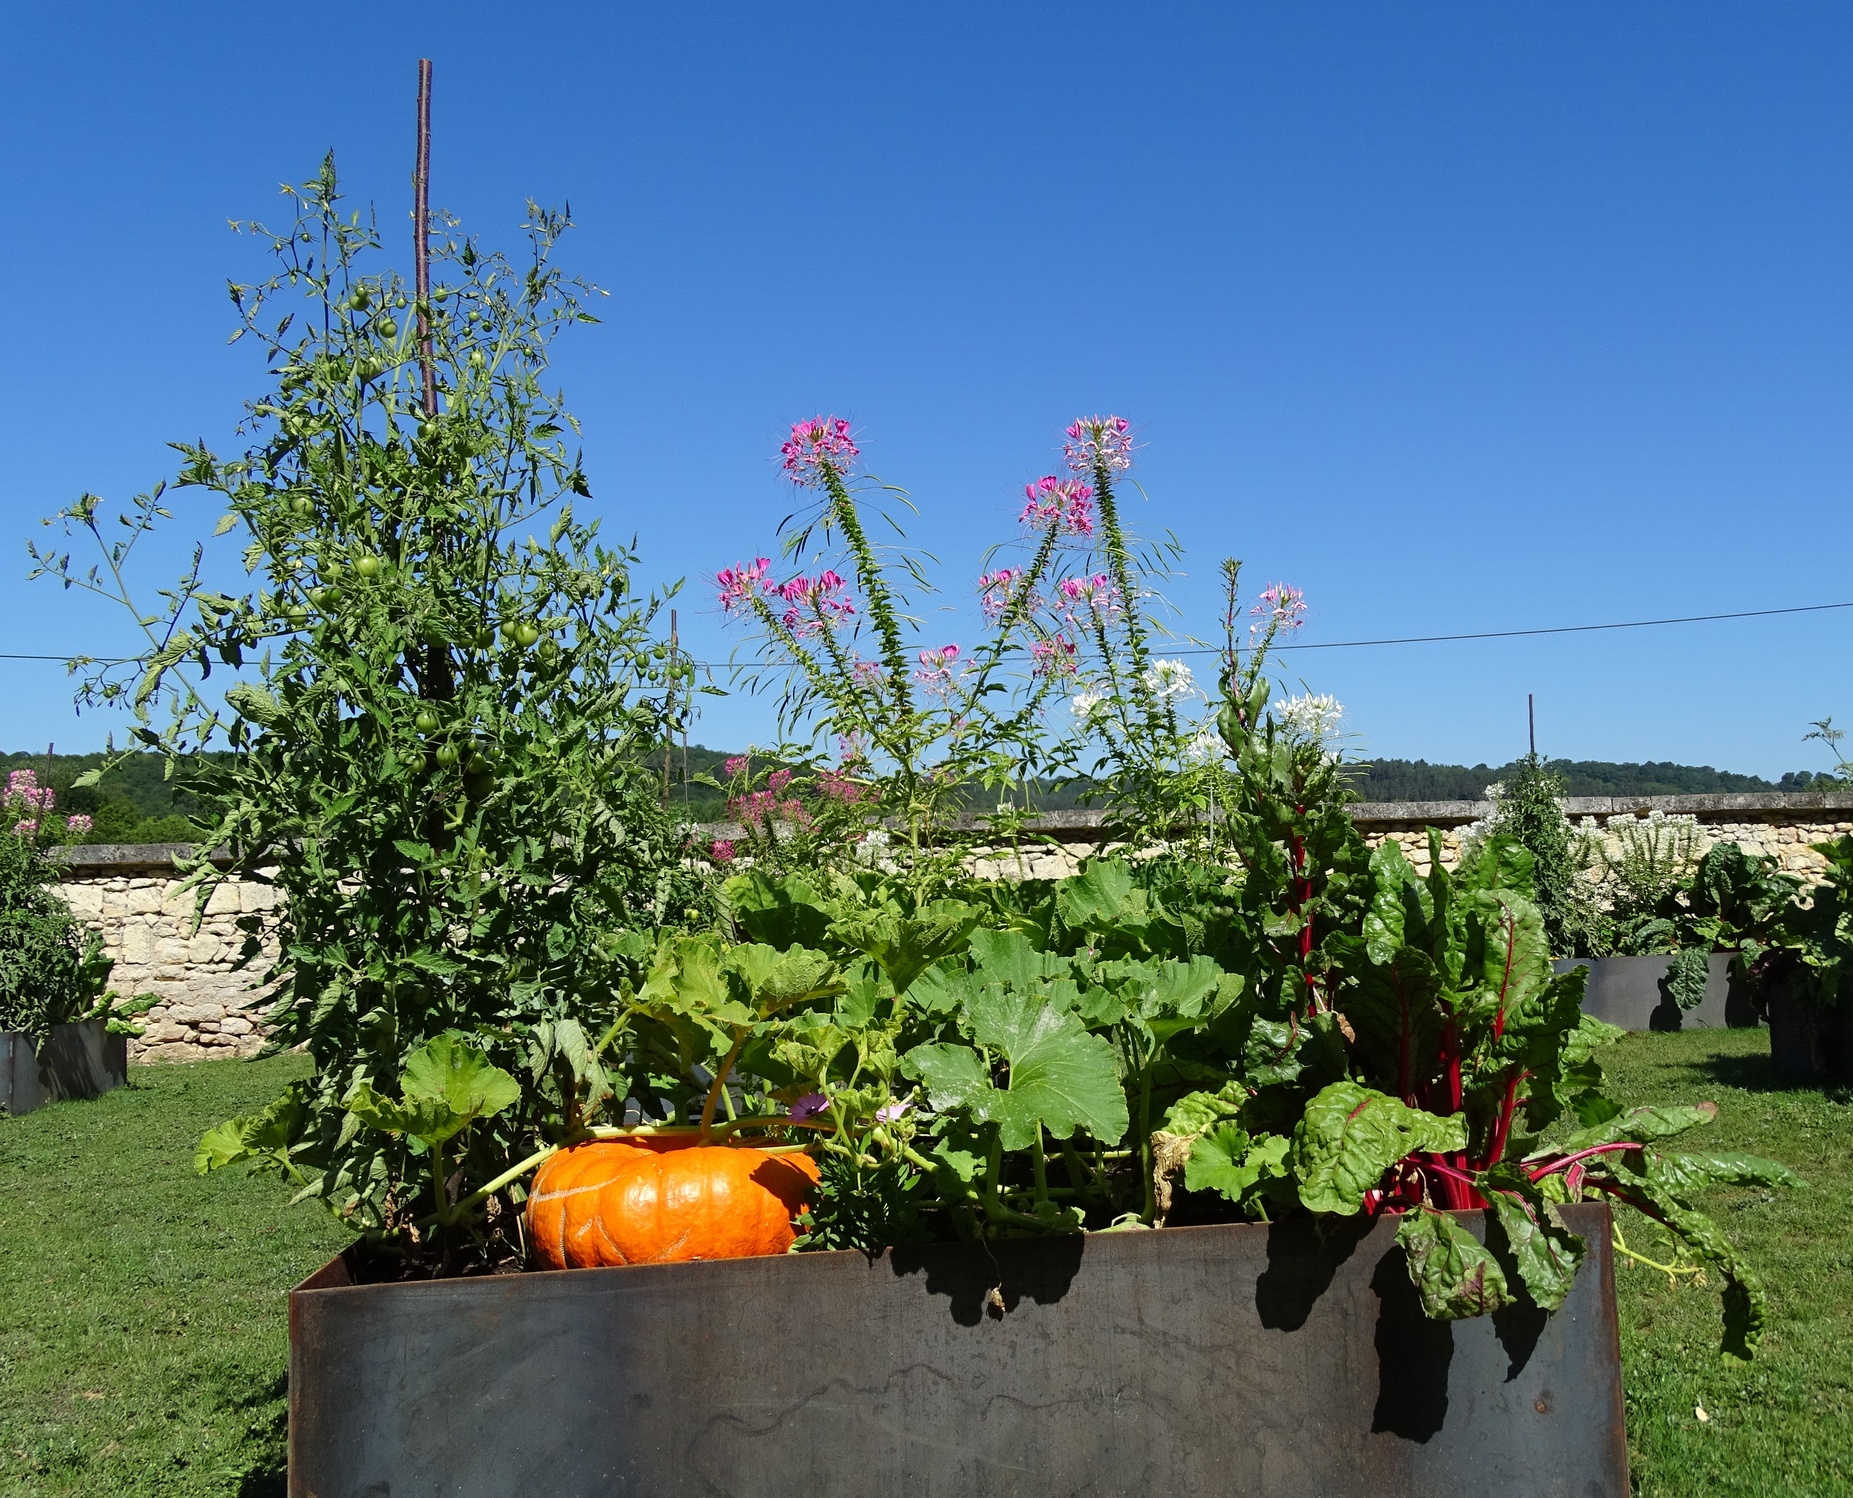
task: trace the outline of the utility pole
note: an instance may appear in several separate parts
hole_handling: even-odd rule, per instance
[[[1528,692],[1528,731],[1530,755],[1535,761],[1536,755],[1535,714],[1535,695]]]
[[[666,711],[665,716],[666,735],[664,752],[662,800],[664,809],[669,808],[673,749],[674,743],[674,723],[673,714]],[[666,704],[666,708],[673,703],[676,678],[674,674],[679,658],[678,616],[676,609],[671,609],[669,656],[670,673]]]

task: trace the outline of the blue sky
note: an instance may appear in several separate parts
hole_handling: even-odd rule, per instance
[[[104,607],[23,579],[36,520],[84,490],[122,498],[170,470],[169,439],[228,440],[242,400],[258,393],[256,355],[232,346],[224,282],[262,269],[225,220],[278,215],[277,182],[305,177],[332,146],[348,187],[405,244],[415,58],[436,60],[434,198],[488,240],[513,243],[525,197],[570,202],[579,225],[561,260],[612,290],[607,320],[561,347],[560,378],[582,423],[598,512],[641,545],[645,580],[691,579],[680,603],[684,639],[706,657],[729,645],[704,576],[768,547],[789,498],[771,459],[789,422],[822,410],[854,421],[870,468],[914,495],[914,539],[942,558],[948,639],[970,632],[968,581],[1077,413],[1117,411],[1140,429],[1138,526],[1177,532],[1189,572],[1170,589],[1185,629],[1212,631],[1219,556],[1309,592],[1309,642],[1557,625],[1853,601],[1848,540],[1853,12],[1843,5],[705,6],[43,6],[11,12],[0,107],[4,202],[0,463],[0,634],[11,652],[120,649],[124,628]],[[1366,752],[1473,763],[1523,751],[1526,692],[1537,694],[1540,749],[1572,758],[1672,759],[1770,775],[1823,762],[1800,736],[1823,713],[1853,720],[1851,611],[1625,633],[1299,654],[1292,670],[1343,700]],[[58,666],[0,660],[0,747],[96,748],[117,719],[75,716]],[[771,734],[760,702],[714,703],[696,736],[730,748]],[[160,578],[216,513],[185,496]]]

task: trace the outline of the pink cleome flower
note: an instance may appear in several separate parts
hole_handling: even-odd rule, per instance
[[[825,481],[826,469],[840,477],[846,476],[860,451],[851,438],[849,424],[845,419],[820,416],[793,424],[789,438],[780,448],[783,471],[794,483],[804,487],[820,487]]]
[[[718,838],[711,841],[709,848],[709,856],[716,863],[728,863],[733,861],[736,856],[735,844],[731,840]]]
[[[724,763],[725,770],[730,779],[737,778],[746,772],[750,762],[749,757],[745,755],[731,756]]]
[[[67,817],[66,824],[69,831],[79,835],[87,834],[93,828],[93,820],[90,816],[83,814],[74,814]]]
[[[50,786],[39,787],[34,769],[13,770],[8,776],[4,803],[9,806],[17,803],[27,811],[41,813],[51,810],[54,800],[54,791]]]
[[[1073,577],[1063,579],[1059,587],[1060,600],[1056,608],[1063,619],[1074,627],[1086,627],[1094,616],[1110,617],[1120,611],[1122,604],[1118,589],[1113,585],[1108,574],[1102,572],[1085,578]]]
[[[1025,568],[1001,568],[994,572],[983,573],[977,581],[981,607],[988,621],[995,623],[1002,618],[1016,601],[1025,577]],[[1041,607],[1041,595],[1033,593],[1022,600],[1022,613],[1032,613]]]
[[[857,613],[853,602],[842,596],[847,587],[846,581],[833,570],[826,570],[813,580],[799,575],[772,590],[789,605],[782,617],[783,626],[800,637],[816,634],[835,627]]]
[[[793,779],[793,772],[787,768],[773,771],[768,778],[768,787],[773,793],[783,792]]]
[[[726,613],[731,614],[747,611],[753,599],[759,595],[771,565],[770,558],[760,557],[752,563],[724,569],[715,577],[719,590],[719,600]]]
[[[1034,643],[1032,647],[1033,675],[1040,677],[1063,678],[1073,676],[1077,668],[1077,647],[1073,641],[1059,633]]]
[[[36,833],[38,829],[38,823],[36,819],[23,819],[13,825],[12,830],[14,834],[22,836],[30,836]]]
[[[914,672],[914,680],[927,689],[930,694],[943,697],[949,694],[955,677],[954,665],[960,656],[960,648],[955,643],[918,652],[919,669]]]
[[[1080,536],[1087,537],[1093,534],[1093,491],[1091,487],[1076,480],[1049,475],[1025,486],[1026,504],[1019,517],[1020,523],[1033,529],[1054,525]]]
[[[1271,584],[1258,595],[1258,602],[1250,611],[1251,617],[1260,617],[1279,628],[1296,629],[1303,624],[1307,606],[1304,591],[1285,583]],[[1251,626],[1251,634],[1258,632],[1265,625]]]
[[[1130,423],[1124,418],[1116,416],[1094,416],[1078,419],[1067,428],[1064,454],[1072,472],[1089,476],[1102,466],[1109,471],[1123,471],[1131,467],[1133,445],[1130,435]]]

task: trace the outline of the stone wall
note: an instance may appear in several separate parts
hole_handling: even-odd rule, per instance
[[[124,996],[157,993],[161,1000],[139,1021],[146,1033],[130,1042],[130,1059],[141,1061],[253,1055],[262,1044],[262,978],[275,947],[249,969],[233,971],[244,937],[234,924],[240,915],[270,911],[276,900],[270,886],[245,880],[224,882],[214,892],[195,930],[196,900],[192,891],[180,895],[173,859],[191,850],[172,846],[89,847],[64,850],[68,873],[58,886],[77,916],[98,929],[114,962],[110,985]]]
[[[218,887],[196,931],[193,896],[175,896],[174,858],[191,850],[169,847],[91,847],[60,850],[67,871],[60,887],[78,916],[99,928],[116,963],[111,982],[122,994],[157,993],[162,999],[145,1018],[146,1034],[130,1046],[136,1060],[180,1060],[253,1054],[261,1045],[261,980],[268,958],[249,971],[232,971],[243,937],[234,924],[239,915],[271,911],[276,899],[268,884],[230,881]],[[1641,798],[1571,798],[1566,809],[1572,820],[1664,812],[1698,819],[1702,847],[1724,840],[1776,858],[1785,869],[1810,878],[1825,864],[1807,845],[1853,831],[1853,796],[1802,793]],[[1428,827],[1441,830],[1444,867],[1458,861],[1461,829],[1491,812],[1490,802],[1359,803],[1352,812],[1368,844],[1395,839],[1420,871],[1428,867]],[[979,859],[975,870],[987,877],[1056,878],[1073,873],[1098,847],[1098,813],[1062,812],[1043,818],[1038,826],[1056,843]],[[701,836],[726,836],[726,826],[699,829]]]

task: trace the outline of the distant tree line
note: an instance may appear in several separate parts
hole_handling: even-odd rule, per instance
[[[1543,767],[1560,777],[1569,796],[1647,796],[1763,792],[1823,787],[1834,780],[1804,771],[1786,773],[1777,783],[1755,776],[1669,762],[1623,763],[1596,761],[1551,760]],[[1370,801],[1482,800],[1487,786],[1501,782],[1518,769],[1518,761],[1499,766],[1466,766],[1394,759],[1372,759],[1358,763],[1352,780],[1360,799]]]

